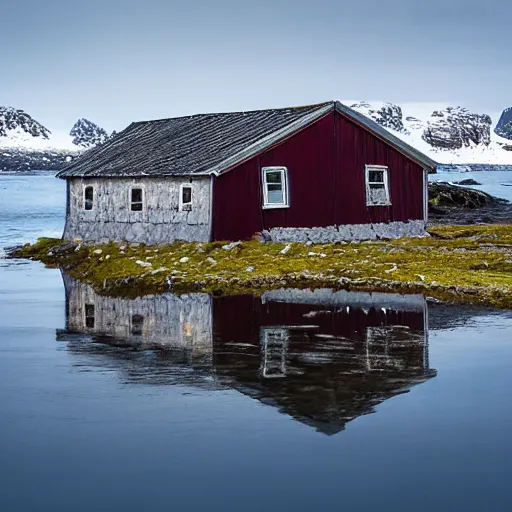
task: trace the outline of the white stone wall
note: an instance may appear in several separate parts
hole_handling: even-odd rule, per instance
[[[425,236],[426,232],[426,224],[424,220],[413,220],[406,222],[397,222],[370,224],[358,224],[308,228],[272,228],[269,232],[272,241],[284,243],[289,242],[304,242],[325,243],[341,241],[374,240],[387,238],[392,239],[404,237],[416,237]]]
[[[212,327],[212,308],[210,295],[200,293],[184,295],[167,294],[141,297],[133,300],[97,295],[90,286],[64,275],[67,303],[67,330],[99,335],[108,336],[138,345],[188,351],[194,357],[211,357],[213,344]],[[134,314],[143,317],[141,334],[132,334],[132,322]],[[86,322],[86,305],[94,306],[94,327],[87,327]]]
[[[180,178],[174,177],[166,178],[93,178],[87,179],[77,178],[69,180],[69,211],[63,238],[70,240],[77,238],[90,242],[124,241],[151,244],[164,244],[175,240],[196,241],[206,241],[210,240],[211,214],[211,177]],[[192,209],[188,211],[179,211],[180,184],[192,185]],[[130,194],[133,187],[143,188],[144,200],[144,211],[131,211]],[[84,209],[84,188],[91,185],[94,189],[94,202],[93,209],[89,211]]]

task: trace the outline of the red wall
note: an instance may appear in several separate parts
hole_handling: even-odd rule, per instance
[[[423,175],[422,168],[376,137],[340,114],[331,112],[292,137],[220,176],[214,180],[213,199],[213,240],[234,240],[250,238],[254,233],[274,227],[315,227],[336,225],[423,219]],[[288,168],[290,208],[262,210],[261,168],[268,166],[284,166]],[[365,164],[386,165],[390,170],[390,190],[392,207],[366,207]]]

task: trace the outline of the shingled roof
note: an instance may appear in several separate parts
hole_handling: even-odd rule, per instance
[[[61,178],[84,177],[156,177],[178,175],[197,175],[220,174],[286,138],[334,109],[370,131],[416,162],[428,168],[435,168],[436,163],[392,134],[370,119],[338,102],[331,101],[321,104],[289,108],[215,114],[206,114],[134,123],[108,141],[88,151],[56,175]]]

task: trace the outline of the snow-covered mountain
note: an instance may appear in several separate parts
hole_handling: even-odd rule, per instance
[[[69,133],[73,138],[73,142],[76,146],[88,149],[98,144],[105,142],[109,137],[105,130],[89,120],[82,118],[77,121]]]
[[[0,171],[39,170],[59,170],[85,150],[105,141],[108,137],[107,132],[93,123],[85,119],[78,120],[68,134],[53,133],[23,110],[0,106]]]
[[[447,106],[428,103],[418,104],[408,103],[400,105],[376,101],[344,101],[344,103],[377,122],[403,140],[441,164],[483,164],[512,165],[512,137],[512,109],[508,109],[511,115],[496,125],[488,114],[472,112],[460,106]],[[504,119],[507,110],[501,115]]]

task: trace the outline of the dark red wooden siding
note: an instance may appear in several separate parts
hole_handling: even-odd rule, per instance
[[[363,128],[337,113],[332,112],[283,142],[244,163],[215,179],[213,191],[213,240],[233,240],[250,238],[254,233],[275,227],[316,227],[346,224],[413,220],[423,218],[423,175],[422,168]],[[261,168],[267,166],[283,166],[288,167],[290,208],[262,210]],[[366,207],[365,164],[386,165],[390,170],[390,190],[392,207]]]

